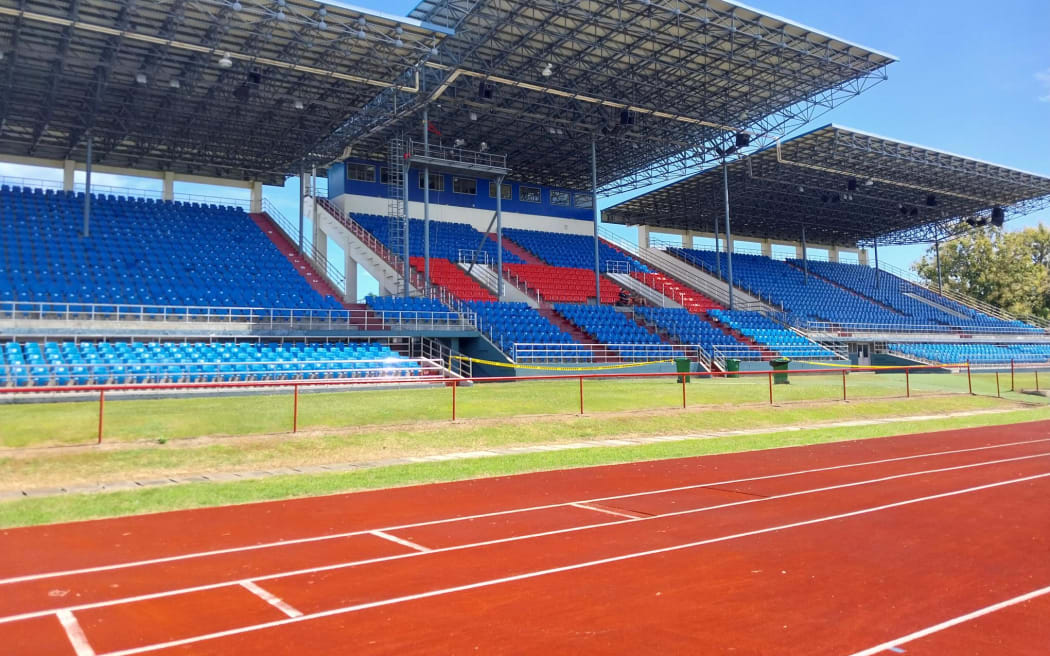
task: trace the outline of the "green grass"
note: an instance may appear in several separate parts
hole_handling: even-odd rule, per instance
[[[104,441],[113,442],[290,432],[292,421],[293,399],[290,392],[272,395],[134,400],[108,399],[105,410]],[[451,419],[451,388],[428,388],[301,394],[299,429],[329,429],[402,425]],[[98,407],[97,401],[67,403],[0,405],[0,447],[46,446],[94,443],[97,431]],[[457,390],[457,417],[479,419],[558,414],[571,416],[579,412],[579,388],[576,380],[477,385]],[[673,379],[611,380],[585,380],[584,397],[585,413],[676,408],[681,406],[681,388]],[[724,380],[696,379],[687,387],[689,405],[763,404],[768,402],[767,378],[763,376]],[[842,378],[837,375],[794,375],[790,386],[774,386],[774,398],[779,403],[842,399]],[[859,374],[847,376],[847,397],[854,400],[903,396],[906,388],[903,374],[868,375]],[[966,375],[925,374],[910,376],[912,394],[966,393]],[[975,377],[975,393],[995,395],[994,381],[985,374]]]
[[[616,448],[610,447],[382,467],[339,474],[286,476],[233,483],[206,483],[89,495],[72,495],[23,499],[0,503],[0,526],[19,526],[189,508],[317,495],[322,494],[547,470],[646,460],[693,456],[855,439],[862,439],[914,432],[1006,424],[1050,418],[1050,408],[1038,407],[1004,413],[856,427],[819,428],[788,432],[772,430],[759,435],[731,436]],[[933,415],[939,412],[922,400],[920,409]],[[826,407],[854,410],[857,406],[844,404]],[[681,412],[680,417],[695,420],[698,415]],[[742,416],[731,421],[748,421]],[[725,413],[716,413],[726,419]]]

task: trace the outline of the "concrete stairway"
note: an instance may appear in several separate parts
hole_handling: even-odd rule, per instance
[[[313,290],[322,296],[331,296],[338,300],[344,307],[349,308],[350,306],[343,297],[343,294],[333,287],[324,277],[320,275],[298,249],[296,245],[292,243],[276,225],[272,218],[267,213],[253,213],[248,216],[292,264],[303,278],[307,280]]]
[[[561,330],[571,335],[573,339],[589,348],[594,354],[596,359],[606,362],[619,362],[618,353],[607,348],[591,336],[570,322],[547,304],[543,304],[537,311]]]

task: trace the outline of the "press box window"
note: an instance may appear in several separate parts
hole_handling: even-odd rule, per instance
[[[574,199],[576,208],[588,209],[593,207],[593,197],[589,194],[576,194]]]
[[[541,202],[541,191],[539,188],[525,187],[520,187],[519,192],[520,200],[524,202],[539,203]]]
[[[502,200],[512,200],[512,186],[509,184],[501,184],[501,196]],[[496,184],[493,182],[489,182],[489,198],[495,198],[496,190],[495,192]]]
[[[346,171],[348,180],[375,183],[375,167],[371,165],[355,163],[348,163]]]
[[[555,190],[551,190],[550,195],[550,201],[551,205],[560,206],[570,206],[570,196],[569,192]]]
[[[381,184],[386,185],[390,185],[390,175],[388,167],[380,167],[380,180]]]
[[[444,176],[439,174],[435,174],[431,173],[429,180],[429,187],[431,191],[441,192],[444,191]],[[424,174],[420,172],[418,185],[421,190],[424,186]]]
[[[475,195],[477,194],[477,183],[476,179],[470,178],[453,177],[453,192],[458,194]]]

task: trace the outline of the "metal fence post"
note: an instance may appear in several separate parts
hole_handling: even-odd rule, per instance
[[[967,361],[967,372],[968,384],[969,394],[971,395],[973,394],[972,387],[972,379],[970,363]]]
[[[583,384],[583,377],[581,374],[579,377],[579,392],[580,414],[584,414],[584,407]]]
[[[847,400],[846,375],[846,371],[844,368],[842,371],[842,400],[845,401]]]
[[[102,444],[103,428],[104,407],[105,401],[105,389],[100,390],[99,403],[98,428],[97,437],[97,444]]]
[[[1015,362],[1012,358],[1010,364],[1011,382],[1011,386],[1010,391],[1012,392],[1016,391],[1015,384]]]
[[[997,398],[1001,398],[1000,384],[999,379],[999,372],[997,371],[995,372],[996,382],[997,394]]]
[[[297,432],[299,409],[299,385],[297,384],[293,386],[293,433]]]
[[[456,421],[456,392],[458,385],[457,381],[453,380],[451,385],[452,391],[452,421]]]
[[[905,367],[906,390],[906,398],[910,398],[910,369]]]
[[[1035,387],[1036,391],[1039,391],[1039,382],[1038,369],[1037,367],[1034,371],[1035,381]]]
[[[680,376],[682,389],[682,408],[686,410],[686,376]]]
[[[768,381],[769,403],[772,404],[774,403],[773,396],[773,388],[772,375],[772,371],[768,372]]]

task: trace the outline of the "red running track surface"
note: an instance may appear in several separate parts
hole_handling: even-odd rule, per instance
[[[922,654],[1047,653],[1050,581],[1050,422],[561,471],[438,485],[1,531],[0,541],[0,642],[10,654],[216,654],[547,653]]]

